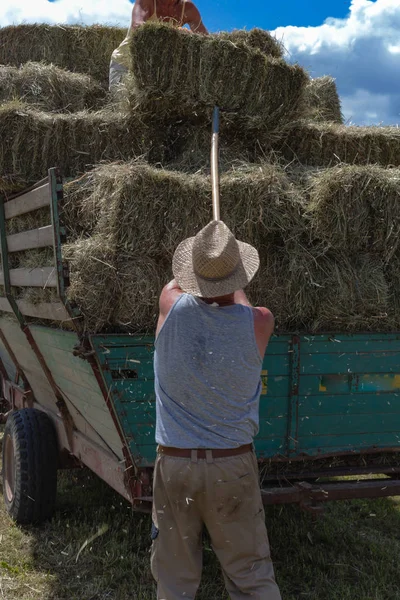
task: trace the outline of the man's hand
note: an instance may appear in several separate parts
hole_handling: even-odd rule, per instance
[[[183,292],[175,280],[171,280],[163,289],[160,296],[159,303],[159,317],[157,326],[156,335],[157,336],[170,310],[177,299]]]

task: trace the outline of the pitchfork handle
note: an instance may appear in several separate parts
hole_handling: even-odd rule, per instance
[[[220,208],[219,185],[219,153],[218,149],[219,137],[219,109],[216,105],[213,112],[212,133],[211,156],[211,168],[212,190],[213,212],[213,220],[220,221]]]

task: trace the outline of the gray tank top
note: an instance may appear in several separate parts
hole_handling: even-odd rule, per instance
[[[221,307],[209,304],[188,294],[182,294],[172,307],[156,339],[154,361],[157,422],[156,427],[156,442],[162,445],[183,448],[205,448],[218,449],[233,448],[252,442],[259,428],[259,401],[261,390],[261,375],[262,361],[255,338],[252,308],[240,305]]]

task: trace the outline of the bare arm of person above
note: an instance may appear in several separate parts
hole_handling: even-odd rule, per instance
[[[132,12],[131,28],[134,29],[142,25],[149,19],[150,19],[154,11],[154,0],[136,0],[133,7]]]
[[[134,29],[142,25],[147,21],[155,14],[160,21],[170,21],[184,25],[189,25],[191,31],[197,33],[208,34],[207,30],[203,24],[200,13],[194,3],[190,0],[178,2],[175,0],[165,1],[161,3],[154,0],[136,0],[132,12],[132,17],[131,28]]]
[[[175,280],[171,280],[163,289],[159,301],[159,317],[156,332],[156,338],[170,310],[177,299],[183,292]]]
[[[254,327],[257,345],[261,356],[263,357],[265,353],[271,336],[274,330],[274,317],[269,309],[262,307],[252,307],[252,306],[243,290],[240,290],[234,293],[234,298],[235,304],[241,304],[252,308],[254,317]]]
[[[208,31],[204,25],[199,11],[196,6],[191,0],[187,0],[185,4],[184,19],[184,24],[188,24],[190,28],[193,33],[198,33],[208,35]]]

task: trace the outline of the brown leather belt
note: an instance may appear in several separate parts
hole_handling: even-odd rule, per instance
[[[207,452],[211,452],[211,458],[219,458],[230,457],[247,453],[253,451],[253,447],[252,444],[247,444],[236,448],[228,449],[183,449],[172,447],[158,446],[158,453],[164,455],[183,458],[192,458],[192,452],[196,453],[198,459],[207,459]]]

